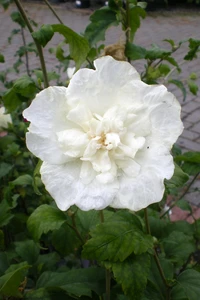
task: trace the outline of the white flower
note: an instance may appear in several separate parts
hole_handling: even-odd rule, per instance
[[[8,128],[8,123],[12,123],[12,120],[10,114],[5,114],[5,109],[4,107],[0,107],[0,132],[7,128]]]
[[[66,210],[72,205],[76,205],[83,210],[100,209],[110,206],[117,208],[125,208],[136,211],[146,207],[150,204],[161,200],[164,192],[164,186],[163,181],[172,177],[174,170],[173,158],[170,154],[171,147],[183,130],[183,126],[180,117],[180,105],[173,95],[163,86],[150,86],[142,82],[136,70],[127,62],[118,62],[108,55],[95,61],[96,70],[86,69],[79,70],[72,78],[68,88],[62,87],[49,87],[38,94],[29,108],[24,111],[24,117],[31,122],[26,139],[29,150],[42,160],[41,177],[47,189],[54,199],[61,210]]]
[[[76,68],[74,67],[71,67],[67,68],[67,75],[69,79],[71,79],[74,73]]]

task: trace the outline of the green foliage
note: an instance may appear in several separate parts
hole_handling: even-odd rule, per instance
[[[45,204],[38,207],[29,218],[27,223],[28,229],[32,235],[35,240],[39,239],[43,233],[47,233],[48,231],[53,230],[59,229],[61,225],[65,222],[66,222],[66,218],[65,214],[56,208]]]
[[[113,11],[108,7],[105,7],[95,11],[90,17],[91,22],[87,27],[84,34],[88,41],[89,41],[90,45],[95,45],[97,42],[106,40],[105,39],[105,33],[106,31],[109,27],[114,25],[114,26],[118,25],[118,22],[116,17],[116,13]]]
[[[195,219],[191,205],[182,196],[189,189],[191,180],[198,178],[200,170],[200,152],[189,152],[183,153],[176,147],[172,148],[175,164],[174,176],[169,180],[165,180],[165,193],[162,201],[148,207],[148,217],[149,227],[143,211],[133,212],[108,208],[103,211],[82,211],[73,205],[67,212],[60,211],[46,192],[40,178],[40,169],[42,162],[37,160],[25,147],[25,135],[28,124],[23,120],[22,112],[42,88],[44,80],[43,69],[33,69],[29,62],[29,54],[39,55],[34,42],[26,43],[27,25],[19,12],[12,12],[11,17],[18,26],[11,32],[8,42],[12,43],[15,36],[22,42],[16,52],[13,67],[0,72],[0,80],[4,88],[1,93],[6,112],[12,114],[12,121],[4,135],[0,137],[0,295],[0,299],[54,300],[89,299],[106,299],[110,285],[110,300],[166,300],[198,300],[200,293],[200,268],[199,259],[200,221]],[[129,7],[121,0],[110,0],[108,6],[94,12],[90,17],[90,22],[82,36],[63,24],[44,24],[39,30],[35,21],[29,20],[34,30],[32,35],[37,43],[46,48],[55,33],[61,34],[65,40],[55,48],[48,50],[59,60],[54,70],[47,72],[48,80],[59,85],[66,85],[69,81],[65,74],[68,67],[75,64],[78,70],[81,66],[93,68],[93,60],[100,55],[104,48],[103,42],[107,31],[111,26],[121,26],[125,40],[125,55],[128,60],[144,60],[144,69],[140,77],[147,83],[157,83],[172,84],[182,90],[184,101],[187,95],[186,85],[193,95],[198,95],[197,74],[191,71],[189,78],[179,80],[174,71],[181,72],[180,63],[174,59],[173,54],[186,42],[189,47],[188,52],[183,54],[182,60],[186,62],[198,58],[200,41],[192,38],[178,42],[171,39],[163,39],[169,46],[166,50],[153,43],[148,49],[134,43],[134,37],[145,14],[145,3],[134,0],[127,1]],[[172,211],[175,205],[193,217],[194,224],[189,224],[185,220],[170,222],[170,214],[166,210]],[[11,1],[1,0],[0,2],[6,9]],[[7,57],[0,54],[0,63],[4,63]],[[65,50],[65,44],[69,45],[69,54]],[[20,76],[23,67],[27,75]],[[17,75],[17,81],[7,79]]]

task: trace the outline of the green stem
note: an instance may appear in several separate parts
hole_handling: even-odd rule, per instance
[[[177,202],[183,198],[188,192],[192,185],[198,177],[200,173],[199,171],[193,178],[184,191],[174,202],[172,205],[170,205],[169,209],[163,213],[160,217],[161,220],[166,214],[168,214],[171,209],[175,206],[176,206]]]
[[[44,81],[44,87],[47,88],[49,86],[47,73],[44,59],[42,47],[41,46],[35,38],[33,38],[34,41],[37,49],[39,58],[40,60],[41,68],[43,73]],[[25,11],[22,6],[19,0],[14,0],[15,3],[25,22],[30,33],[32,34],[34,31],[27,16]]]
[[[25,50],[25,58],[26,64],[25,62],[27,74],[29,77],[31,76],[29,67],[29,63],[28,52],[29,51]],[[21,29],[21,32],[23,44],[26,50],[26,42],[24,32],[23,26]]]
[[[130,42],[130,13],[129,0],[127,0],[126,3],[126,44]],[[130,58],[128,58],[128,62],[130,63],[131,62]]]
[[[154,259],[158,269],[161,277],[166,288],[166,294],[167,300],[169,299],[169,286],[167,282],[162,268],[160,263],[159,258],[157,254],[155,247],[154,250]],[[147,233],[151,235],[150,224],[149,225],[148,215],[148,211],[146,207],[144,210],[144,214],[146,226]]]
[[[60,24],[64,24],[60,18],[57,14],[53,7],[51,6],[48,0],[44,0],[44,1],[49,8],[52,12],[56,18],[57,18],[60,23]]]
[[[106,269],[105,272],[106,270],[106,300],[110,300],[110,279],[111,275],[109,270]],[[104,214],[102,209],[99,213],[100,213],[100,217],[101,223],[104,223]]]

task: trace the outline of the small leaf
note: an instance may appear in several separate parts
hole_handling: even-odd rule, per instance
[[[180,167],[176,164],[175,163],[175,168],[174,173],[171,179],[169,180],[165,180],[165,183],[168,188],[180,187],[184,185],[189,179],[189,178],[188,174],[184,173]]]
[[[0,52],[0,63],[4,63],[5,61],[4,57]]]
[[[188,151],[190,152],[185,152],[184,154],[176,156],[175,159],[177,161],[182,161],[195,163],[200,164],[200,152],[192,152]]]
[[[78,69],[86,59],[88,53],[90,49],[88,42],[83,36],[81,36],[68,27],[62,24],[53,24],[52,27],[54,32],[57,32],[61,34],[65,37],[66,41],[69,45],[70,54],[71,58],[75,61],[76,65],[77,70]],[[81,52],[80,50],[81,48]]]
[[[127,42],[125,52],[126,56],[130,58],[132,60],[144,59],[146,56],[146,52],[148,51],[144,48],[134,44],[128,43]]]
[[[189,80],[188,82],[188,86],[190,91],[192,94],[197,95],[198,89],[198,85],[193,82],[195,81]]]
[[[97,42],[106,40],[105,39],[105,33],[107,29],[111,26],[115,26],[119,24],[116,18],[116,13],[113,11],[108,7],[104,7],[100,9],[95,11],[90,17],[90,19],[91,23],[86,27],[85,33],[84,35],[92,46],[96,44]]]
[[[171,69],[170,69],[169,65],[165,64],[160,64],[158,68],[160,72],[161,75],[165,76],[169,73]]]
[[[33,97],[38,90],[38,89],[35,84],[35,83],[32,78],[26,75],[25,75],[20,78],[16,80],[13,86],[14,91],[18,94],[20,94],[25,97]]]
[[[129,299],[134,300],[141,300],[141,297],[145,289],[147,282],[147,278],[149,273],[150,263],[150,258],[148,254],[141,254],[143,255],[139,255],[131,257],[122,262],[120,262],[112,263],[112,270],[117,282],[122,285],[122,288],[125,294],[126,295],[127,295]]]
[[[18,178],[13,181],[11,181],[12,185],[32,185],[33,179],[30,175],[26,174],[24,175],[22,175],[18,177]]]
[[[131,30],[130,31],[130,39],[132,43],[135,34],[137,30],[140,26],[140,17],[145,18],[146,14],[145,10],[142,7],[138,6],[134,6],[129,9],[130,18],[130,25],[129,25]]]
[[[5,94],[4,94],[2,98],[3,98],[4,105],[6,108],[8,113],[10,113],[14,111],[16,109],[21,105],[22,101],[23,100],[21,96],[17,94],[16,93],[12,87],[10,90],[9,88]]]
[[[19,13],[21,12],[15,11],[13,12],[12,12],[10,16],[13,21],[20,25],[20,27],[25,28],[26,25],[23,18],[22,19],[22,15]]]
[[[14,296],[12,297],[17,297],[21,298],[22,296],[21,292],[19,290],[20,283],[24,280],[27,270],[29,267],[29,265],[25,262],[10,266],[8,270],[7,268],[6,274],[0,277],[0,293],[8,297]]]
[[[44,47],[45,47],[47,43],[51,40],[54,34],[54,31],[51,25],[44,25],[38,30],[33,32],[32,35],[34,39],[36,39],[39,43],[41,45]]]
[[[185,101],[186,97],[186,89],[184,85],[180,80],[171,79],[167,82],[174,84],[175,85],[182,91],[183,95],[183,101]]]
[[[143,233],[141,224],[139,218],[125,211],[116,213],[104,223],[97,225],[95,229],[91,231],[92,238],[85,244],[82,253],[83,257],[91,259],[95,259],[100,261],[109,260],[114,262],[119,260],[124,261],[131,253],[140,254],[145,252],[153,246],[153,242],[152,238],[148,235]]]
[[[164,58],[168,56],[172,53],[170,51],[163,49],[159,47],[155,44],[152,44],[152,48],[148,50],[147,51],[146,55],[146,59],[155,60],[159,58],[162,59],[166,59]]]
[[[175,45],[175,44],[174,40],[170,39],[165,39],[162,41],[165,41],[169,43],[172,47],[173,49]]]
[[[179,300],[186,299],[195,300],[199,300],[200,290],[200,273],[194,270],[190,269],[184,271],[178,276],[177,281],[178,284],[172,288],[171,297],[172,300],[176,300],[181,299]],[[183,294],[185,298],[182,298],[179,296],[183,296]]]
[[[64,213],[56,208],[53,207],[46,204],[39,206],[32,214],[29,218],[27,222],[28,229],[32,235],[35,240],[39,239],[43,233],[47,233],[49,231],[59,229],[61,225],[65,222],[66,222],[66,217]]]
[[[11,211],[11,208],[8,203],[5,199],[3,199],[0,204],[0,227],[4,227],[3,226],[7,225],[14,216],[10,211]]]
[[[189,211],[192,212],[192,209],[189,203],[187,203],[189,202],[183,199],[179,200],[177,203],[176,201],[176,206],[177,206],[181,209],[185,211]]]
[[[186,60],[192,60],[197,57],[197,53],[199,50],[200,44],[200,40],[196,40],[191,38],[189,40],[189,46],[190,50],[184,58]]]
[[[198,78],[196,73],[193,72],[191,73],[189,78],[192,80],[197,80],[197,78]]]

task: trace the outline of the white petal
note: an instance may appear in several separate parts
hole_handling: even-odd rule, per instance
[[[118,182],[116,181],[106,184],[102,184],[95,179],[89,184],[83,184],[79,178],[79,175],[82,163],[80,162],[71,162],[64,165],[50,165],[47,163],[43,163],[40,171],[42,180],[44,183],[46,188],[56,202],[59,209],[66,211],[71,205],[75,204],[81,209],[86,211],[89,210],[94,209],[98,210],[103,209],[108,206],[113,200],[118,190]]]
[[[83,184],[88,184],[92,182],[97,174],[94,170],[91,163],[92,162],[84,161],[82,163],[80,174],[80,178]]]
[[[162,198],[164,193],[164,187],[163,180],[153,172],[150,174],[143,174],[134,179],[131,179],[124,176],[120,178],[120,185],[119,192],[114,200],[111,204],[112,207],[117,208],[127,208],[133,211],[137,211],[147,207],[148,206],[153,203],[159,202]]]
[[[96,172],[106,172],[110,170],[111,168],[111,161],[107,150],[100,150],[91,158],[91,162],[93,167]]]
[[[69,129],[57,133],[58,141],[59,144],[64,154],[70,157],[80,157],[82,156],[89,141],[87,134],[82,131],[78,129]]]
[[[141,167],[138,163],[131,159],[126,159],[128,160],[122,160],[117,162],[117,165],[123,170],[126,175],[130,177],[134,177],[138,176],[140,171]]]
[[[30,132],[29,131],[26,135],[26,141],[27,147],[33,154],[41,159],[41,160],[46,161],[53,164],[61,164],[66,162],[66,161],[70,160],[70,158],[66,157],[58,146],[58,143],[50,139],[39,136]]]
[[[89,129],[88,124],[88,122],[92,119],[92,115],[90,111],[85,105],[80,104],[75,107],[75,108],[70,110],[67,116],[68,119],[73,122],[76,123],[82,127],[85,131]]]

